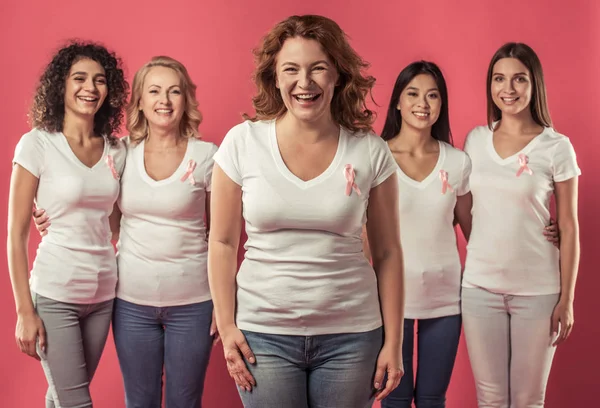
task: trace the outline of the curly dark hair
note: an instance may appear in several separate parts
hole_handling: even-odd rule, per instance
[[[65,93],[66,79],[73,64],[83,58],[88,58],[97,62],[104,68],[107,82],[108,94],[103,104],[95,115],[94,120],[94,134],[107,136],[112,143],[116,141],[115,135],[121,127],[124,115],[123,108],[126,103],[129,86],[125,79],[121,60],[114,53],[109,51],[103,46],[96,43],[72,40],[56,53],[41,75],[30,111],[30,120],[33,127],[42,129],[51,132],[62,132],[65,112],[64,97]]]

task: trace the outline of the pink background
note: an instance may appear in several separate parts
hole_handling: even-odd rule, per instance
[[[274,0],[237,1],[231,0],[159,1],[153,0],[85,2],[61,0],[3,0],[0,6],[1,87],[0,108],[7,148],[0,152],[1,229],[5,230],[7,197],[13,149],[20,136],[27,131],[26,114],[38,76],[56,48],[66,39],[76,37],[104,42],[124,59],[129,80],[139,66],[155,55],[165,54],[181,60],[188,68],[198,87],[198,97],[205,119],[200,129],[206,139],[219,143],[228,129],[241,121],[240,114],[251,109],[253,59],[250,51],[273,24],[291,14],[321,14],[335,19],[351,38],[353,46],[372,66],[370,73],[378,79],[373,93],[380,113],[375,129],[380,132],[388,102],[396,76],[405,65],[417,59],[427,59],[440,64],[449,84],[451,121],[457,145],[462,146],[465,134],[474,126],[485,122],[485,77],[488,62],[497,48],[507,41],[524,41],[536,50],[544,67],[552,116],[558,131],[571,137],[583,172],[580,182],[581,265],[575,306],[576,323],[572,338],[558,350],[549,384],[546,406],[550,408],[590,408],[597,405],[598,369],[600,361],[598,345],[597,289],[599,285],[596,235],[600,229],[597,212],[600,167],[597,125],[600,89],[600,3],[590,0],[559,1],[555,0],[454,1],[432,0],[427,2],[376,0],[365,1],[333,0],[278,1]],[[0,373],[0,407],[42,407],[46,384],[39,363],[19,353],[14,340],[14,326],[16,319],[7,269],[4,265],[0,280],[0,348],[2,369]],[[123,407],[123,389],[112,339],[110,338],[92,387],[95,408]],[[213,353],[205,388],[204,407],[241,407],[236,391],[227,374],[220,345]],[[465,347],[462,343],[447,400],[449,408],[472,408],[476,407],[473,382]],[[30,247],[32,257],[39,238],[33,233]]]

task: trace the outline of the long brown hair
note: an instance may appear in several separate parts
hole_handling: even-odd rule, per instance
[[[512,42],[504,45],[495,53],[489,65],[487,77],[487,103],[488,125],[491,130],[494,122],[501,119],[502,113],[493,101],[491,91],[491,86],[494,66],[500,59],[507,58],[514,58],[518,60],[527,67],[532,78],[532,98],[529,106],[533,120],[539,125],[545,127],[552,127],[552,121],[549,112],[546,93],[546,89],[541,62],[533,49],[526,44]]]
[[[333,121],[351,131],[371,131],[376,114],[366,107],[366,97],[370,94],[376,78],[362,74],[369,66],[350,45],[346,35],[336,22],[326,17],[315,15],[305,15],[301,16],[292,16],[277,24],[263,39],[259,47],[254,50],[256,65],[254,80],[258,93],[252,98],[256,116],[243,115],[252,121],[276,119],[282,116],[287,111],[280,93],[276,86],[276,58],[284,43],[288,38],[299,37],[316,40],[327,54],[339,73],[339,82],[335,89],[331,107]]]

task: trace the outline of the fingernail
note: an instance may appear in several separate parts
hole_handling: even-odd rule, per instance
[[[380,383],[376,382],[375,384],[375,388],[379,389],[380,385]]]
[[[254,363],[255,361],[254,357],[250,357],[249,360],[250,363]]]
[[[210,336],[213,336],[214,334],[214,330],[210,330]]]

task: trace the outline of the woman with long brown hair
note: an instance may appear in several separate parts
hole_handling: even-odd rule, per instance
[[[577,205],[577,188],[580,172],[570,139],[553,129],[548,109],[542,67],[536,53],[527,45],[520,43],[507,43],[499,49],[490,62],[487,79],[488,126],[476,127],[467,137],[465,149],[472,161],[470,184],[473,198],[472,229],[468,245],[462,292],[462,316],[469,354],[476,382],[479,407],[543,407],[546,386],[556,346],[566,340],[572,330],[574,290],[579,260],[579,247]],[[540,234],[550,220],[550,199],[553,194],[556,200],[560,245],[558,250]]]

